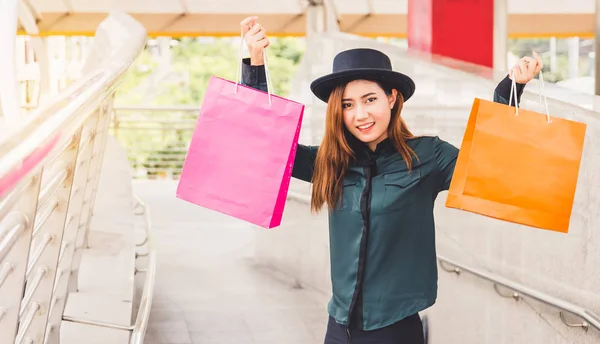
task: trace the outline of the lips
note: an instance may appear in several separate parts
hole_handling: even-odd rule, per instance
[[[362,132],[367,131],[373,127],[375,123],[373,122],[362,125],[358,126],[357,125],[357,129]]]

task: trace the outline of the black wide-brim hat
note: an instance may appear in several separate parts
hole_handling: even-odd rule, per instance
[[[345,50],[336,55],[333,62],[332,73],[316,79],[310,85],[311,91],[322,101],[327,102],[331,93],[336,87],[355,80],[361,79],[380,82],[386,86],[395,89],[402,94],[404,101],[408,100],[415,92],[415,85],[413,80],[409,76],[393,70],[389,57],[383,53],[377,50],[364,48]]]

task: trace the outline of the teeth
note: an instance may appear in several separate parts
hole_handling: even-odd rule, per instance
[[[373,125],[375,124],[373,123],[368,123],[370,124],[361,125],[363,126],[358,126],[359,129],[366,129],[372,126]]]

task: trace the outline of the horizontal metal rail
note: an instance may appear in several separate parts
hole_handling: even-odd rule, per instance
[[[19,212],[13,212],[2,221],[0,223],[0,262],[3,262],[9,252],[13,247],[15,243],[20,237],[26,229],[29,220],[23,213]]]
[[[117,105],[113,108],[118,111],[127,111],[150,112],[155,111],[160,112],[164,112],[185,111],[200,111],[200,105],[190,105],[172,106],[174,105],[168,106],[133,106]]]
[[[569,302],[544,293],[538,290],[533,289],[497,275],[459,263],[443,256],[438,255],[438,260],[443,270],[459,275],[463,271],[492,283],[497,292],[502,296],[497,289],[498,285],[516,292],[510,296],[516,299],[523,297],[534,299],[547,305],[559,310],[561,319],[568,327],[583,327],[586,331],[589,325],[600,331],[600,317],[589,310]],[[567,312],[584,320],[582,324],[570,324],[565,320],[563,312]],[[450,264],[455,268],[449,269],[443,264]]]
[[[138,106],[123,107],[115,106],[111,124],[111,130],[118,141],[122,144],[126,151],[130,165],[134,172],[134,178],[151,179],[178,179],[181,173],[187,153],[187,149],[195,127],[200,106],[185,106],[178,106],[156,107]]]

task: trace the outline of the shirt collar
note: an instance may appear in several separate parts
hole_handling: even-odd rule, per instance
[[[396,152],[396,149],[390,139],[388,138],[385,139],[377,145],[376,149],[373,151],[369,148],[367,144],[359,140],[346,130],[345,132],[347,141],[355,154],[354,165],[359,166],[371,166],[375,165],[376,159],[381,156],[387,156],[392,154]]]

